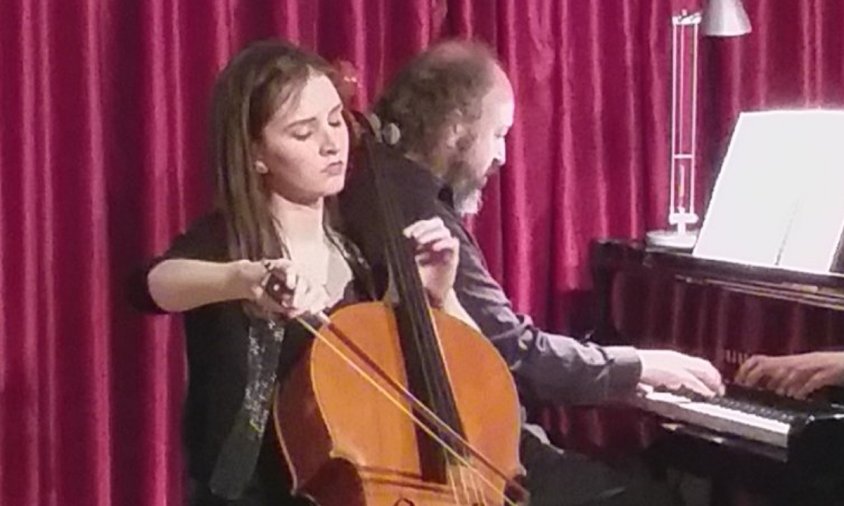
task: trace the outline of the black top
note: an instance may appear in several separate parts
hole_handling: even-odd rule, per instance
[[[188,372],[188,386],[184,414],[184,438],[194,497],[207,496],[192,503],[214,503],[213,498],[208,497],[207,485],[223,444],[230,432],[237,413],[243,404],[249,376],[249,334],[250,322],[240,300],[205,305],[185,312],[184,317]],[[166,259],[179,258],[224,262],[230,260],[227,250],[226,227],[221,213],[213,213],[197,220],[187,231],[176,238],[166,253],[154,261],[151,267]],[[246,490],[246,496],[278,499],[278,493],[289,489],[289,483],[278,484],[286,474],[275,438],[269,433],[264,441],[256,472]],[[288,323],[285,328],[276,381],[282,381],[310,342],[307,332],[297,323]],[[372,299],[364,267],[351,256],[346,256],[355,275],[339,304]],[[236,504],[270,504],[262,500],[249,500],[245,498]],[[268,423],[266,432],[272,432],[272,424]],[[268,494],[266,488],[273,488],[273,494]]]

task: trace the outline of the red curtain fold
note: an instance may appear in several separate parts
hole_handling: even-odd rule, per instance
[[[592,237],[636,237],[663,224],[667,197],[669,21],[673,6],[692,2],[545,0],[209,0],[190,2],[170,0],[1,0],[0,5],[0,347],[0,503],[12,505],[179,505],[183,496],[179,426],[185,375],[179,318],[141,316],[127,304],[126,282],[133,269],[166,246],[172,236],[209,205],[211,191],[205,157],[208,101],[214,76],[229,57],[251,39],[284,36],[333,58],[345,58],[360,68],[362,88],[358,104],[365,106],[392,72],[419,49],[444,36],[477,37],[495,47],[514,83],[518,102],[516,123],[509,139],[509,164],[486,192],[486,208],[473,224],[493,271],[519,307],[559,330],[578,320],[588,280],[587,247]],[[755,32],[741,39],[703,42],[701,134],[703,187],[709,185],[739,109],[840,105],[844,99],[844,59],[841,54],[844,5],[836,0],[745,0]]]

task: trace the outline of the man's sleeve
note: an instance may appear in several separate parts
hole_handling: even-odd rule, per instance
[[[522,387],[526,387],[537,399],[554,403],[575,404],[588,404],[600,402],[632,392],[641,375],[641,362],[633,347],[604,347],[589,343],[583,343],[570,337],[548,333],[538,329],[526,315],[517,315],[500,286],[489,273],[479,250],[462,226],[458,234],[461,242],[460,261],[455,289],[461,303],[504,357]]]
[[[604,347],[581,343],[573,338],[547,333],[536,328],[526,316],[516,314],[503,291],[488,272],[480,252],[457,217],[432,195],[421,191],[405,179],[402,167],[394,167],[392,172],[398,192],[397,200],[408,224],[416,220],[440,216],[461,242],[460,261],[455,289],[462,304],[503,356],[515,375],[522,390],[527,388],[534,397],[556,403],[596,403],[631,392],[640,378],[641,364],[635,349],[628,347]],[[359,173],[350,178],[340,199],[341,214],[346,221],[346,233],[359,247],[370,264],[378,288],[384,290],[387,276],[377,224],[378,220],[373,203],[373,192],[366,179]]]

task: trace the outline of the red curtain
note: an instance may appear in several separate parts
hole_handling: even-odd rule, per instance
[[[126,280],[134,268],[166,246],[172,236],[208,206],[210,193],[205,157],[208,99],[215,74],[236,50],[253,39],[280,35],[317,50],[329,58],[347,58],[361,70],[363,107],[398,65],[420,49],[443,36],[478,37],[495,46],[514,82],[518,104],[516,123],[509,139],[509,165],[487,191],[487,206],[474,225],[492,269],[520,308],[557,328],[567,327],[578,315],[580,295],[588,288],[587,247],[590,239],[602,236],[634,237],[663,223],[667,196],[668,64],[671,2],[552,0],[147,0],[1,0],[0,5],[0,375],[0,503],[11,505],[179,505],[182,497],[179,421],[185,376],[179,319],[141,316],[127,303]],[[705,184],[718,161],[738,110],[750,108],[833,105],[844,102],[844,59],[841,54],[844,5],[837,0],[746,0],[755,32],[743,39],[704,42],[702,133]]]

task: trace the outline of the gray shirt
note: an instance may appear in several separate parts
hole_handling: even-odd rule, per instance
[[[633,347],[601,346],[561,335],[546,332],[536,327],[528,316],[516,313],[501,287],[490,274],[480,249],[454,209],[450,189],[427,169],[382,146],[378,146],[375,158],[385,168],[393,194],[407,224],[439,216],[460,242],[460,260],[454,289],[461,303],[504,358],[516,378],[522,397],[560,404],[597,404],[632,392],[641,375],[641,363]],[[352,175],[340,197],[341,212],[346,226],[345,232],[360,248],[373,269],[377,285],[383,290],[386,286],[386,267],[383,260],[381,232],[371,179],[367,171],[357,170]]]

